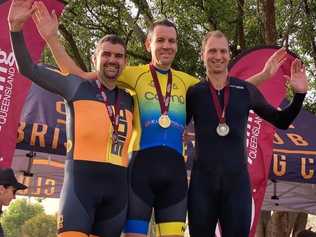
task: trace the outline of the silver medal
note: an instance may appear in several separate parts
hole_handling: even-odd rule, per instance
[[[217,134],[220,136],[224,136],[228,135],[229,131],[230,131],[229,126],[225,123],[219,123],[216,129]]]

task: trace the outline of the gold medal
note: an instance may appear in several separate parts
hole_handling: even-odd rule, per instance
[[[229,131],[230,131],[229,126],[225,123],[219,123],[216,129],[217,134],[220,136],[224,136],[228,135]]]
[[[160,126],[163,128],[167,128],[171,125],[171,121],[168,115],[162,115],[159,117],[159,121],[158,121]]]

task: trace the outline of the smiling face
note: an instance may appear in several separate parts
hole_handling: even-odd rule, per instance
[[[223,35],[213,35],[215,36],[211,36],[203,43],[202,53],[201,57],[205,67],[208,74],[218,74],[227,73],[228,68],[228,64],[230,60],[230,55],[228,42],[225,36]]]
[[[123,46],[120,44],[114,44],[108,41],[105,41],[100,45],[98,50],[94,58],[94,62],[97,74],[99,79],[104,82],[104,81],[111,80],[116,80],[122,72],[125,67],[127,62],[125,54],[125,50]]]
[[[147,38],[146,43],[146,47],[147,51],[151,53],[152,60],[152,64],[158,68],[162,69],[166,69],[166,70],[170,68],[175,57],[177,50],[177,33],[175,28],[171,26],[161,25],[156,25],[151,32]]]

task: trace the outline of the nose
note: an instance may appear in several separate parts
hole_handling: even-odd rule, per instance
[[[218,51],[217,50],[214,56],[216,59],[220,59],[221,57],[221,53]]]
[[[163,45],[162,45],[164,49],[167,49],[171,47],[170,45],[171,45],[167,39],[166,41],[164,41]]]
[[[109,62],[115,62],[116,58],[115,59],[115,55],[112,54],[109,58],[108,57]]]

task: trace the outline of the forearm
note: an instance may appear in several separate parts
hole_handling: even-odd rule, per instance
[[[281,111],[278,111],[280,119],[278,123],[277,127],[283,129],[287,129],[291,124],[297,116],[299,113],[303,104],[304,99],[306,95],[306,93],[296,93],[294,96],[293,100],[291,103],[291,104]]]
[[[261,85],[261,83],[268,79],[269,79],[270,75],[266,72],[264,71],[262,71],[254,75],[247,79],[248,82],[256,86],[257,87]]]
[[[259,106],[260,109],[254,111],[261,117],[280,129],[287,129],[291,124],[297,116],[299,113],[301,108],[306,94],[304,93],[296,93],[291,104],[282,110],[280,111],[276,109],[270,105],[268,103],[264,102]]]
[[[67,53],[65,49],[61,43],[58,38],[58,36],[54,36],[47,39],[47,43],[49,47],[58,66],[63,73],[70,73],[86,79],[91,79],[95,78],[95,74],[90,72],[85,72],[78,66],[76,64],[73,60]]]
[[[16,60],[18,71],[27,78],[31,80],[38,85],[51,92],[56,93],[62,96],[67,99],[70,98],[80,82],[79,80],[73,78],[71,79],[62,75],[58,72],[47,67],[43,65],[38,65],[33,63],[32,59],[26,47],[25,41],[23,35],[21,31],[17,32],[11,32],[10,35],[11,39],[11,43]]]
[[[28,78],[32,79],[33,77],[33,62],[27,49],[26,46],[23,35],[22,31],[18,31],[19,28],[14,26],[10,24],[8,25],[13,26],[9,28],[13,30],[10,32],[10,36],[11,44],[16,60],[17,68],[20,73]]]

